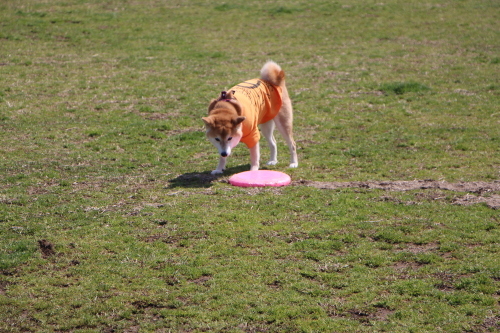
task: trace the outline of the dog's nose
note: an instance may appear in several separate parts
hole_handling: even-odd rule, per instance
[[[223,157],[227,157],[228,156],[227,152],[222,152],[221,155]]]

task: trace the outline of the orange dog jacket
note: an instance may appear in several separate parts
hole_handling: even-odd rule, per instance
[[[282,91],[280,87],[273,85],[266,81],[259,79],[253,79],[239,84],[229,89],[235,92],[233,96],[237,99],[241,106],[242,110],[242,116],[246,117],[242,124],[243,137],[240,141],[246,144],[250,148],[254,147],[259,142],[260,136],[258,125],[273,119],[278,113],[282,105]]]

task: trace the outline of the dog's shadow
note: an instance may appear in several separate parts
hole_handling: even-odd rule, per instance
[[[169,184],[167,187],[168,189],[177,188],[208,188],[212,186],[214,182],[221,178],[225,178],[234,174],[245,171],[249,171],[250,165],[242,165],[226,169],[223,174],[213,175],[209,172],[198,173],[196,172],[182,174],[175,178],[169,180]]]

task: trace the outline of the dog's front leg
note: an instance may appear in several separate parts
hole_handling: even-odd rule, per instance
[[[217,168],[211,172],[212,175],[221,174],[224,172],[226,164],[226,159],[227,157],[220,156],[219,158],[219,162]]]
[[[250,171],[259,170],[260,162],[260,146],[258,142],[254,147],[250,148],[250,156],[251,164]]]

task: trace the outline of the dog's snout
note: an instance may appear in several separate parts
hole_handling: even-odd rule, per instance
[[[228,156],[227,152],[222,152],[221,155],[223,157],[227,157]]]

